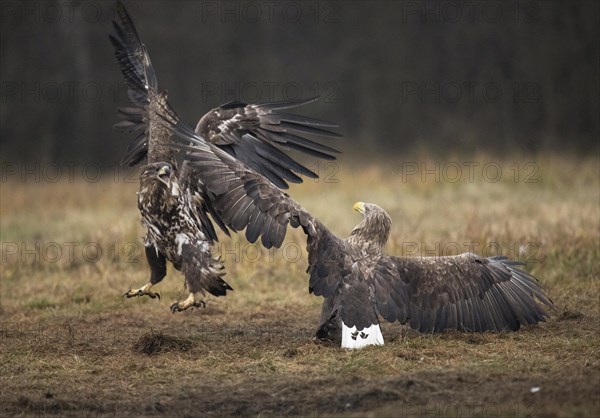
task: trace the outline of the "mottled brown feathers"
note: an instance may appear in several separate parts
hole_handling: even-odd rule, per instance
[[[222,264],[211,257],[210,245],[218,239],[213,221],[229,236],[229,229],[239,231],[245,228],[248,239],[253,242],[260,238],[265,247],[280,246],[284,239],[288,221],[312,231],[311,219],[277,187],[288,188],[288,182],[302,182],[300,175],[318,177],[285,153],[283,149],[294,149],[320,158],[334,159],[335,149],[304,138],[301,134],[334,137],[339,135],[323,128],[336,126],[316,119],[281,112],[316,100],[269,103],[255,105],[237,102],[228,103],[207,113],[197,124],[198,135],[177,116],[167,100],[167,91],[160,91],[148,52],[124,6],[118,1],[114,32],[110,37],[120,69],[128,88],[128,94],[133,106],[120,108],[117,113],[122,120],[115,125],[116,129],[136,135],[127,148],[123,163],[132,166],[145,163],[141,177],[138,204],[147,233],[145,240],[146,254],[152,270],[150,284],[156,284],[166,275],[166,260],[185,273],[187,288],[193,293],[204,290],[218,296],[231,289],[222,279]],[[188,143],[178,144],[173,134],[193,139]],[[148,294],[145,287],[139,291]]]

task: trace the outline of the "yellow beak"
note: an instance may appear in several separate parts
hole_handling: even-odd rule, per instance
[[[168,167],[167,166],[163,166],[159,169],[158,174],[158,176],[162,176],[167,174]]]
[[[364,213],[365,207],[363,202],[356,202],[353,207],[353,211],[354,210],[360,213]]]

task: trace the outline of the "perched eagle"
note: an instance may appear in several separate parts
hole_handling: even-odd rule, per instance
[[[391,220],[388,214],[377,205],[359,202],[353,207],[364,216],[347,239],[339,238],[286,194],[261,175],[241,165],[229,155],[201,139],[172,112],[163,125],[175,132],[188,164],[201,177],[212,197],[213,208],[232,231],[246,230],[246,237],[251,243],[260,239],[265,248],[278,247],[282,244],[288,226],[301,227],[307,236],[309,292],[325,298],[317,334],[320,339],[340,339],[343,348],[356,348],[384,342],[379,323],[379,316],[391,322],[407,323],[419,332],[438,332],[453,330],[472,332],[516,330],[522,325],[539,323],[546,315],[545,307],[553,306],[534,277],[516,267],[519,263],[503,257],[483,257],[470,253],[445,257],[395,257],[384,254],[383,249],[390,234]]]
[[[116,130],[138,133],[127,149],[123,162],[131,167],[144,161],[138,195],[138,204],[147,233],[145,240],[146,255],[151,268],[151,275],[148,283],[138,289],[127,291],[124,296],[131,297],[148,295],[153,298],[159,296],[150,289],[165,277],[167,260],[184,274],[189,296],[184,302],[173,304],[170,309],[174,312],[202,305],[205,290],[216,296],[224,295],[232,288],[221,278],[224,274],[222,263],[211,256],[211,245],[218,239],[210,217],[229,236],[229,230],[212,204],[213,195],[205,186],[201,173],[192,169],[187,161],[178,164],[178,150],[174,149],[171,131],[164,122],[178,122],[167,100],[167,91],[159,91],[156,75],[148,54],[124,6],[118,1],[116,8],[117,20],[112,22],[116,33],[110,36],[121,71],[127,83],[129,97],[135,107],[117,109],[123,120],[115,125]],[[288,182],[302,183],[301,175],[316,178],[316,174],[287,155],[282,149],[299,151],[323,159],[335,159],[336,150],[301,136],[305,134],[335,137],[340,135],[325,129],[337,126],[315,119],[281,112],[315,100],[305,101],[270,103],[253,105],[239,102],[232,102],[212,110],[200,119],[194,132],[207,143],[267,181],[276,188],[288,188]]]

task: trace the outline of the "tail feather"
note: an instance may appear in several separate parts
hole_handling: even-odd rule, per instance
[[[342,339],[341,346],[342,348],[353,349],[363,348],[370,345],[384,345],[384,341],[379,324],[374,324],[361,330],[357,330],[356,326],[349,327],[344,323],[342,321]]]
[[[227,296],[227,290],[233,290],[225,281],[220,278],[213,278],[207,286],[206,290],[214,296],[218,297],[219,296]]]
[[[203,282],[203,287],[210,293],[215,296],[226,296],[228,290],[233,290],[233,288],[221,278],[226,274],[220,271],[221,272],[212,272]]]
[[[191,293],[204,292],[204,290],[215,296],[226,296],[228,290],[233,290],[233,288],[221,278],[225,275],[224,266],[220,260],[212,258],[208,246],[208,242],[191,245],[186,243],[182,245],[182,272],[184,273],[188,289]]]

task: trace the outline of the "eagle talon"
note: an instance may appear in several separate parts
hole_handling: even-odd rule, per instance
[[[194,293],[190,293],[190,296],[186,300],[181,303],[177,302],[172,304],[170,308],[172,313],[179,312],[186,310],[190,308],[193,309],[193,308],[206,307],[206,304],[204,300],[199,300],[195,299]]]
[[[161,298],[159,293],[150,292],[147,292],[142,294],[143,296],[144,294],[149,296],[153,299],[158,298],[160,300]]]
[[[146,295],[153,299],[158,298],[160,301],[160,295],[159,293],[151,292],[149,289],[153,286],[148,284],[136,290],[130,289],[122,295],[128,298],[145,296]]]

